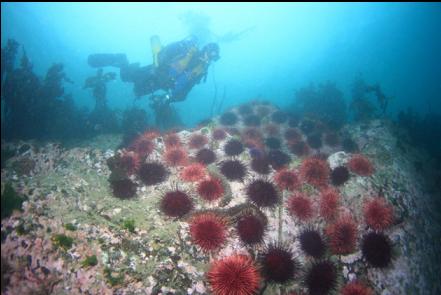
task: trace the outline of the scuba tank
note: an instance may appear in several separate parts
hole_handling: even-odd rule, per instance
[[[159,37],[160,36],[154,35],[152,37],[151,35],[150,41],[152,53],[153,65],[156,67],[160,66],[159,65],[159,54],[162,48]]]

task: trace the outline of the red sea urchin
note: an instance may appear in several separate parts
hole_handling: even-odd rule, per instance
[[[372,164],[369,160],[369,159],[364,156],[360,154],[356,154],[351,157],[351,158],[348,163],[348,166],[351,171],[361,176],[369,176],[373,174],[374,170],[374,168]]]
[[[183,149],[178,147],[176,148],[171,148],[166,150],[163,157],[167,164],[173,167],[179,166],[183,166],[187,164],[188,158],[187,152]]]
[[[296,217],[300,220],[302,221],[306,221],[312,218],[313,216],[313,209],[311,200],[302,193],[298,192],[295,192],[287,201],[287,208],[289,212],[291,215]]]
[[[248,185],[246,190],[246,194],[248,198],[252,202],[258,207],[270,207],[270,208],[275,206],[279,203],[280,199],[279,194],[276,189],[274,185],[270,182],[260,179],[258,179],[253,181]]]
[[[165,193],[161,200],[160,204],[160,208],[162,212],[166,215],[170,217],[175,217],[179,218],[190,212],[193,207],[193,203],[190,197],[184,192],[178,190],[172,191]]]
[[[347,284],[340,290],[341,295],[374,295],[374,293],[372,289],[363,284],[359,282],[352,282]]]
[[[196,182],[202,180],[206,175],[206,171],[205,166],[199,163],[192,163],[184,168],[181,172],[180,175],[182,179],[183,180],[187,182]]]
[[[248,214],[243,216],[238,220],[236,229],[239,237],[244,244],[249,245],[254,245],[262,242],[265,230],[265,221],[261,218],[252,214]]]
[[[218,199],[222,197],[224,193],[224,188],[221,181],[219,179],[215,178],[211,178],[202,181],[198,184],[197,189],[198,194],[205,200],[210,202]]]
[[[194,149],[199,149],[201,148],[208,143],[208,141],[207,137],[201,134],[192,134],[189,139],[188,144],[189,148]]]
[[[225,243],[227,236],[228,231],[225,219],[222,217],[212,212],[204,212],[196,215],[191,218],[190,223],[190,232],[191,238],[195,244],[196,244],[204,251],[213,251],[219,249]]]
[[[254,264],[252,259],[250,257],[243,255],[233,255],[222,259],[214,261],[211,265],[207,275],[211,290],[216,295],[249,295],[256,294],[259,288],[261,279],[258,269]]]
[[[283,284],[293,280],[295,276],[299,270],[299,263],[294,259],[293,254],[291,249],[284,245],[276,244],[270,244],[264,252],[260,255],[259,260],[262,267],[262,273],[264,277],[268,282],[273,283],[279,283]]]
[[[276,184],[280,190],[285,190],[292,191],[299,187],[300,183],[300,182],[297,175],[294,171],[291,171],[286,169],[282,169],[278,171],[274,177],[274,180]]]
[[[326,161],[317,158],[311,157],[312,158],[305,159],[302,163],[300,167],[300,176],[308,183],[317,187],[322,187],[328,185],[329,173],[329,166]]]
[[[180,138],[178,134],[174,133],[170,133],[165,136],[164,141],[165,147],[168,149],[172,148],[176,148],[181,147],[182,144]]]
[[[333,223],[326,228],[326,233],[329,238],[329,243],[331,250],[333,254],[342,255],[353,253],[355,250],[357,238],[357,225],[351,216],[343,216]]]
[[[300,141],[294,142],[289,143],[289,148],[290,152],[294,154],[299,157],[307,156],[310,152],[310,148],[307,143],[301,140]]]
[[[340,200],[340,196],[339,194],[336,190],[332,189],[326,189],[321,192],[320,197],[319,206],[319,210],[320,214],[324,219],[329,220],[333,219],[337,215],[337,211],[339,204]]]
[[[120,161],[121,159],[120,164],[123,166],[125,171],[127,171],[128,175],[131,175],[135,173],[139,168],[140,164],[140,160],[138,156],[135,152],[131,151],[125,151],[121,156]]]
[[[392,206],[386,203],[385,199],[378,197],[372,199],[365,202],[363,208],[364,217],[366,222],[369,226],[375,230],[384,230],[391,226],[394,219],[393,210]]]
[[[131,148],[133,150],[141,157],[146,157],[150,155],[153,151],[155,147],[155,145],[153,141],[151,136],[143,135],[142,135],[136,139],[132,145]]]

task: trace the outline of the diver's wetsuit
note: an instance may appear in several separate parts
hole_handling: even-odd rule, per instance
[[[141,66],[137,63],[133,63],[129,64],[125,54],[94,54],[89,56],[88,63],[93,67],[114,66],[120,68],[120,74],[122,81],[134,83],[134,89],[135,95],[140,96],[151,94],[160,89],[167,91],[169,96],[169,102],[183,100],[194,85],[200,82],[202,78],[206,76],[209,64],[204,58],[203,54],[197,49],[196,44],[193,40],[186,39],[182,41],[171,44],[162,49],[159,53],[158,58],[158,66],[153,65]]]

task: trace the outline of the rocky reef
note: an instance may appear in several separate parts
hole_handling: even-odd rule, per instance
[[[9,151],[1,172],[2,207],[7,198],[20,196],[19,205],[2,218],[2,294],[184,294],[326,294],[338,291],[347,294],[441,294],[441,285],[437,279],[441,263],[434,241],[439,237],[440,216],[432,202],[435,197],[428,177],[415,166],[416,162],[427,163],[424,169],[430,169],[430,158],[422,152],[400,142],[391,123],[379,120],[344,126],[338,133],[314,121],[298,121],[269,104],[257,102],[234,108],[198,128],[165,134],[146,132],[125,149],[118,150],[119,137],[107,135],[97,138],[84,147],[64,148],[56,144],[39,145],[32,142],[2,143],[2,150]]]

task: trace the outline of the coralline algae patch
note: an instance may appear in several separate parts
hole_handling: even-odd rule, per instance
[[[389,149],[389,162],[380,162],[376,159],[385,155],[374,150],[389,143],[385,127],[373,126],[377,133],[361,134],[365,129],[348,126],[338,133],[313,120],[292,117],[268,104],[254,103],[231,109],[207,125],[193,130],[161,134],[151,131],[144,133],[125,149],[102,153],[98,149],[79,148],[64,150],[57,146],[48,147],[31,155],[17,152],[2,171],[2,193],[6,182],[12,183],[18,193],[28,196],[21,213],[17,211],[2,220],[2,289],[7,294],[30,294],[36,290],[47,293],[64,294],[88,293],[93,294],[281,294],[334,294],[427,294],[422,290],[438,290],[439,286],[430,286],[419,271],[430,262],[422,259],[417,244],[431,236],[432,232],[418,232],[410,221],[410,205],[422,208],[405,193],[406,176],[395,160],[399,154]],[[345,150],[343,143],[349,133],[355,141],[362,138],[360,149]],[[25,175],[15,164],[25,157],[36,162]],[[51,159],[49,167],[42,169],[44,161],[36,160],[45,157]],[[413,186],[413,194],[422,194]],[[397,179],[402,179],[398,190]]]

